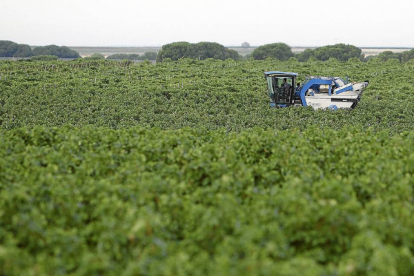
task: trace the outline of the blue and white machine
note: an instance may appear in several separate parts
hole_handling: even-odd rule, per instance
[[[297,73],[289,72],[269,71],[264,73],[267,80],[269,96],[271,100],[270,106],[280,108],[292,106],[310,106],[315,109],[321,109],[328,108],[334,110],[340,108],[354,108],[360,100],[362,93],[368,85],[368,81],[357,83],[350,83],[338,77],[309,77],[303,85],[296,83]]]

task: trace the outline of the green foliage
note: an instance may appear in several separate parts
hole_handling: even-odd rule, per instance
[[[228,49],[222,45],[217,43],[207,42],[202,42],[190,45],[188,49],[185,57],[201,60],[204,60],[210,58],[221,60],[225,60],[229,58],[235,60],[239,59],[239,54],[234,50]]]
[[[412,50],[399,53],[395,53],[391,51],[385,51],[380,53],[377,57],[382,60],[384,61],[391,60],[397,60],[401,62],[407,62],[413,59],[414,59],[414,49],[412,49]]]
[[[118,60],[140,60],[141,58],[139,54],[114,54],[109,56],[108,55],[107,59]]]
[[[413,129],[414,111],[411,107],[411,101],[414,101],[414,90],[411,82],[414,71],[414,66],[410,63],[397,64],[373,60],[367,63],[345,62],[325,62],[315,61],[304,63],[294,61],[278,62],[274,60],[262,61],[231,61],[182,59],[178,62],[164,62],[156,65],[148,64],[135,64],[111,61],[107,62],[78,60],[71,62],[57,61],[49,64],[21,62],[0,62],[0,101],[5,101],[1,108],[0,128],[7,129],[36,125],[59,126],[66,124],[81,126],[92,124],[98,126],[117,128],[131,127],[135,125],[164,128],[200,127],[210,129],[225,128],[231,131],[239,131],[246,128],[306,129],[311,125],[338,129],[351,125],[389,131],[394,133]],[[303,83],[305,77],[311,75],[351,77],[353,82],[369,80],[370,84],[357,108],[351,111],[341,110],[337,112],[323,111],[314,112],[305,108],[275,109],[269,108],[266,83],[262,72],[275,69],[299,73],[299,82]]]
[[[414,59],[414,49],[409,50],[411,51],[405,51],[401,53],[401,60],[402,62],[406,62],[410,60]]]
[[[157,53],[153,52],[145,52],[144,55],[141,56],[141,59],[144,60],[156,60],[157,58]]]
[[[194,129],[168,130],[133,128],[119,130],[91,127],[82,128],[64,127],[59,128],[36,127],[1,131],[0,158],[0,208],[2,212],[0,239],[0,269],[6,275],[38,274],[43,275],[68,274],[189,275],[200,274],[223,275],[233,274],[298,275],[367,275],[411,275],[414,271],[414,242],[413,165],[414,131],[391,136],[384,132],[376,133],[350,127],[338,131],[314,128],[303,131],[254,130],[231,134],[223,130],[205,131]]]
[[[331,45],[321,47],[314,49],[308,49],[301,53],[297,55],[298,61],[307,61],[310,57],[314,57],[318,60],[325,61],[329,60],[330,58],[334,58],[341,61],[347,61],[352,58],[363,59],[361,54],[362,50],[355,46],[351,45],[339,44]]]
[[[290,47],[287,44],[283,43],[272,43],[274,44],[269,44],[261,46],[257,48],[252,52],[251,56],[256,60],[264,60],[268,58],[273,58],[277,59],[281,61],[285,61],[289,59],[290,57],[294,57]]]
[[[378,56],[378,58],[382,60],[382,61],[386,61],[391,59],[395,59],[399,61],[401,61],[402,55],[401,53],[395,53],[391,51],[383,51],[385,52],[381,52]]]
[[[167,44],[162,46],[162,48],[158,53],[157,58],[157,62],[161,62],[165,59],[168,58],[172,60],[178,60],[185,57],[186,53],[188,49],[191,44],[188,42],[175,42],[173,43]]]
[[[302,62],[306,62],[307,61],[311,58],[314,58],[314,50],[312,49],[306,49],[306,50],[296,55],[297,59]]]
[[[57,56],[60,58],[80,58],[80,54],[75,51],[65,46],[47,45],[49,46],[43,46],[35,47],[33,50],[33,55],[37,56],[40,55],[52,55]]]
[[[0,41],[0,57],[28,57],[32,56],[32,51],[30,46],[28,45],[22,44],[18,44],[11,41]]]
[[[95,53],[89,57],[85,57],[86,60],[104,60],[105,58],[105,56],[99,53]]]
[[[18,44],[17,51],[12,55],[15,57],[31,57],[33,54],[30,46],[28,45],[22,44]]]
[[[118,60],[156,60],[157,57],[157,53],[153,52],[146,52],[141,56],[138,54],[114,54],[107,57],[107,59]]]
[[[363,60],[365,62],[367,62],[373,59],[378,59],[378,55],[368,55],[370,56],[365,56]]]
[[[0,274],[13,275],[280,275],[414,275],[414,269],[414,185],[414,114],[413,61],[403,63],[376,59],[363,63],[354,57],[345,62],[332,58],[324,63],[312,57],[310,62],[300,62],[294,58],[282,62],[274,59],[241,61],[212,59],[200,60],[185,58],[153,65],[149,62],[87,60],[35,62],[0,61]],[[269,70],[299,72],[299,83],[308,75],[351,77],[351,81],[369,80],[370,84],[356,109],[335,111],[304,108],[271,109],[262,72]]]
[[[18,47],[17,43],[16,43],[9,41],[0,41],[0,56],[3,57],[13,57],[14,53],[17,51]]]
[[[36,61],[54,61],[58,60],[58,57],[53,55],[38,55],[40,56],[35,56],[31,57],[31,60]]]
[[[234,50],[229,49],[220,44],[211,42],[200,42],[196,44],[192,44],[187,42],[174,42],[176,43],[165,44],[162,48],[158,53],[157,58],[157,62],[163,62],[164,59],[169,58],[175,61],[184,58],[188,58],[200,60],[205,60],[211,58],[219,60],[225,60],[230,58],[234,60],[237,60],[241,58],[239,54]]]

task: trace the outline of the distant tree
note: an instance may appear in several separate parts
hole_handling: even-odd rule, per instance
[[[141,59],[144,60],[156,60],[157,58],[157,53],[153,52],[145,52],[144,55],[141,56]]]
[[[162,62],[164,58],[169,58],[172,60],[177,60],[186,57],[186,52],[187,54],[188,48],[192,45],[188,42],[176,42],[168,44],[162,46],[162,48],[158,53],[157,58],[157,62]]]
[[[241,47],[245,48],[249,48],[250,47],[250,43],[246,42],[243,42],[241,45]]]
[[[325,61],[329,60],[330,58],[334,58],[340,61],[347,61],[352,58],[357,58],[361,60],[363,59],[362,53],[361,49],[355,46],[351,45],[340,44],[330,45],[321,47],[314,49],[308,49],[298,55],[298,61],[307,61],[311,56],[318,60]]]
[[[395,53],[391,51],[382,51],[378,56],[379,59],[383,61],[386,61],[390,59],[396,59],[400,61],[402,56],[400,53]]]
[[[242,58],[238,52],[234,50],[230,49],[228,49],[228,53],[229,57],[230,58],[234,60],[238,60],[242,59]]]
[[[187,42],[177,42],[165,45],[164,45],[160,51],[157,56],[157,62],[162,62],[164,58],[169,58],[172,60],[178,60],[183,58],[187,58],[203,60],[211,58],[214,59],[225,60],[229,58],[236,60],[241,58],[237,51],[231,50],[227,48],[220,44],[212,42],[201,42],[196,44],[192,44]]]
[[[126,57],[126,54],[113,54],[108,56],[107,55],[106,59],[114,59],[112,60],[120,59],[124,59],[121,57],[125,55]],[[117,58],[120,57],[122,58]]]
[[[13,57],[13,56],[18,49],[18,44],[11,41],[0,41],[0,56],[3,57]]]
[[[378,55],[365,55],[363,59],[361,59],[365,62],[367,62],[372,59],[377,58],[378,58]]]
[[[140,60],[143,58],[138,54],[114,54],[109,56],[108,55],[107,59],[120,60]]]
[[[58,60],[58,56],[50,55],[37,55],[39,56],[35,56],[31,57],[31,60],[42,61],[49,61]]]
[[[10,41],[0,41],[0,57],[28,57],[32,56],[32,51],[30,46],[28,45],[22,44],[18,44],[14,42]]]
[[[304,62],[308,61],[310,57],[314,57],[314,51],[311,49],[306,49],[306,50],[298,54],[297,54],[296,58],[297,56],[298,61]]]
[[[381,61],[378,57],[378,55],[369,55],[371,56],[366,56],[363,61],[365,62],[376,63],[380,62]]]
[[[32,51],[30,46],[28,45],[22,44],[18,44],[14,42],[10,41],[0,41],[0,56],[3,57],[28,57],[32,56]]]
[[[203,60],[210,58],[221,60],[224,60],[230,58],[236,60],[240,58],[237,52],[229,49],[220,44],[212,42],[200,42],[196,44],[192,44],[188,49],[188,52],[186,53],[186,57]]]
[[[30,46],[25,44],[18,44],[18,46],[16,52],[12,55],[15,57],[31,57],[33,54]]]
[[[61,47],[54,45],[49,45],[47,46],[43,46],[37,47],[33,49],[33,55],[37,56],[38,55],[54,55],[59,57],[60,58],[78,58],[81,56],[77,52],[65,46],[61,46]]]
[[[252,53],[252,57],[257,60],[263,60],[267,58],[274,58],[282,61],[286,61],[287,60],[291,57],[293,57],[293,53],[291,49],[287,44],[283,43],[272,43],[274,44],[269,44],[261,46],[255,49]]]
[[[104,60],[105,58],[105,56],[99,53],[95,53],[89,57],[84,58],[86,59],[93,60]]]
[[[405,51],[401,53],[401,60],[402,62],[406,62],[412,59],[414,59],[414,49],[409,50],[411,51]]]

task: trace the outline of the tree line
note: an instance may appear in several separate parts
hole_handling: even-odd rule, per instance
[[[361,49],[355,46],[341,43],[342,44],[329,45],[313,49],[309,49],[297,54],[293,53],[291,47],[284,43],[273,43],[260,46],[244,58],[248,59],[252,58],[256,60],[264,60],[268,58],[277,59],[281,61],[285,61],[291,58],[296,58],[298,61],[305,62],[309,60],[315,60],[326,61],[332,58],[342,61],[347,61],[350,59],[355,59],[363,61],[367,61],[373,58],[378,58],[381,60],[395,59],[404,62],[414,58],[414,49],[401,53],[394,53],[390,51],[386,51],[381,53],[377,56],[364,57]],[[205,42],[201,42],[196,44],[192,44],[187,42],[176,42],[164,45],[157,55],[157,62],[172,60],[178,60],[184,58],[189,58],[203,60],[209,58],[224,60],[228,58],[239,60],[243,58],[235,51],[229,49],[217,43]]]
[[[55,56],[59,58],[78,58],[81,56],[77,52],[65,46],[47,45],[49,46],[39,46],[32,49],[29,45],[23,44],[18,44],[14,42],[10,41],[6,41],[2,40],[4,41],[0,41],[0,57],[22,57],[45,56]]]
[[[414,59],[414,49],[412,49],[412,50],[399,53],[395,53],[391,51],[385,51],[380,53],[379,55],[375,56],[367,57],[370,59],[377,57],[378,58],[381,60],[386,61],[392,59],[398,60],[398,61],[402,62],[406,62],[412,59]]]
[[[414,59],[414,49],[400,53],[395,53],[391,51],[386,51],[382,52],[378,55],[366,57],[362,54],[362,50],[354,45],[342,44],[329,45],[312,49],[307,49],[299,54],[294,54],[289,46],[284,43],[274,43],[261,46],[257,48],[252,52],[251,57],[257,60],[263,60],[268,58],[272,58],[284,61],[293,57],[302,62],[305,62],[312,59],[322,61],[326,61],[332,58],[342,61],[347,61],[350,59],[357,59],[363,61],[367,61],[374,58],[377,58],[384,61],[391,59],[395,59],[401,62],[405,62]]]
[[[10,41],[0,41],[0,57],[13,57],[30,58],[33,60],[41,60],[45,61],[50,60],[56,60],[59,58],[81,58],[79,53],[65,46],[58,46],[54,45],[42,46],[34,47],[34,49],[28,45],[24,44],[20,44]],[[107,59],[114,59],[118,60],[122,59],[131,60],[155,60],[157,57],[157,53],[153,52],[147,52],[142,55],[136,54],[114,54],[107,57]],[[95,60],[105,59],[104,55],[96,53],[86,59],[90,59]]]
[[[305,62],[309,60],[315,60],[326,61],[332,58],[342,61],[346,61],[350,59],[357,59],[362,61],[366,61],[375,58],[385,61],[393,59],[403,62],[414,59],[414,49],[400,53],[395,53],[391,51],[385,51],[376,56],[364,57],[361,49],[355,46],[346,44],[342,44],[329,45],[313,49],[309,49],[297,54],[293,53],[291,47],[284,43],[273,43],[264,45],[254,49],[252,53],[244,58],[249,59],[262,60],[269,58],[277,59],[281,61],[285,61],[291,58],[296,58],[298,61]],[[154,60],[161,62],[171,60],[175,61],[184,58],[203,60],[211,58],[221,60],[229,59],[238,60],[243,58],[236,50],[229,49],[222,45],[214,42],[201,42],[197,43],[181,42],[174,42],[162,46],[162,49],[157,53],[151,52],[147,52],[142,55],[136,54],[114,54],[107,57],[107,59],[125,60]],[[16,43],[11,41],[0,41],[0,57],[37,57],[31,59],[46,60],[50,60],[60,58],[80,58],[79,53],[65,46],[60,46],[52,45],[35,47],[32,49],[29,45]],[[95,54],[89,59],[106,59],[103,55],[99,54]]]

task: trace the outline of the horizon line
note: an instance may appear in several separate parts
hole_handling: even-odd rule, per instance
[[[91,46],[79,45],[71,45],[69,46],[65,45],[61,45],[61,46],[82,48],[160,48],[166,44],[162,45],[95,45]],[[413,49],[414,47],[414,46],[361,46],[353,45],[354,46],[361,49],[366,48],[371,49],[375,48],[382,49]],[[267,44],[262,44],[264,45],[252,45],[248,47],[244,47],[240,45],[222,45],[225,47],[230,48],[228,47],[237,48],[258,48],[258,47],[266,45]],[[292,46],[288,45],[292,48],[318,48],[320,47],[336,45],[337,44],[326,44],[328,45],[316,46],[300,46],[296,45]],[[30,45],[28,46],[35,47],[43,47],[40,45]],[[54,44],[49,44],[47,45],[42,45],[45,46],[52,45]],[[336,43],[339,44],[344,44],[346,43]],[[345,44],[347,45],[351,45],[353,44]],[[166,43],[169,44],[171,43]]]

